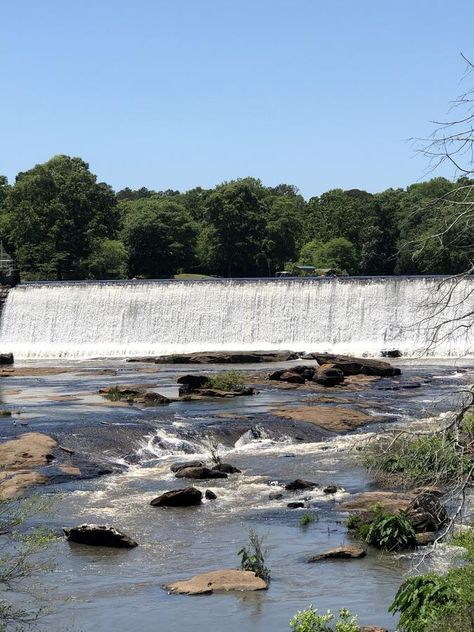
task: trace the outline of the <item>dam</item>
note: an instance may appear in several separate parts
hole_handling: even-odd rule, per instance
[[[21,284],[10,291],[3,310],[0,335],[1,352],[13,352],[17,359],[50,358],[84,359],[98,357],[124,357],[223,350],[289,349],[304,352],[314,351],[377,355],[385,348],[398,348],[405,356],[430,355],[436,357],[473,355],[473,327],[466,326],[465,315],[474,310],[474,278],[452,279],[433,277],[341,277],[335,278],[251,279],[212,279],[206,280],[43,282]]]

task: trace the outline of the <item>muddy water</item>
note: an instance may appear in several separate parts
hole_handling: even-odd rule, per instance
[[[63,374],[12,378],[3,381],[3,402],[20,415],[1,421],[3,438],[17,433],[21,423],[25,430],[47,431],[92,460],[107,462],[120,471],[104,477],[55,485],[41,489],[52,497],[52,514],[43,519],[54,529],[85,522],[111,523],[136,539],[141,545],[132,551],[89,548],[58,541],[49,552],[55,560],[55,570],[44,578],[54,611],[43,620],[50,630],[119,631],[252,631],[287,630],[290,616],[311,603],[322,610],[346,607],[359,615],[360,623],[377,624],[394,630],[396,622],[386,611],[403,576],[412,563],[409,557],[398,558],[371,550],[365,559],[307,564],[306,558],[330,547],[350,542],[339,503],[372,485],[365,472],[354,460],[354,446],[368,434],[387,426],[421,422],[454,408],[453,391],[473,377],[451,365],[404,366],[405,378],[432,379],[415,390],[380,390],[381,382],[355,393],[331,392],[334,397],[349,397],[384,420],[341,438],[301,424],[292,425],[273,418],[269,412],[276,404],[299,404],[312,393],[266,387],[256,397],[214,402],[175,403],[162,409],[110,406],[95,394],[101,385],[120,383],[147,383],[164,393],[172,394],[177,374],[188,369],[169,367],[159,372],[115,362],[68,366]],[[161,586],[168,582],[212,569],[238,566],[237,551],[245,544],[249,528],[255,528],[265,539],[272,580],[268,592],[192,597],[169,595]],[[161,509],[151,507],[148,502],[162,491],[183,486],[168,470],[173,461],[205,457],[204,435],[216,436],[224,459],[240,468],[243,472],[207,485],[196,482],[199,490],[212,489],[219,498],[189,509]],[[334,497],[318,491],[301,493],[284,492],[283,483],[299,477],[343,488]],[[304,510],[314,514],[315,521],[303,529],[298,522]],[[303,498],[308,509],[289,510],[285,503]],[[269,500],[271,491],[283,491],[281,500]],[[249,427],[257,431],[251,437]]]

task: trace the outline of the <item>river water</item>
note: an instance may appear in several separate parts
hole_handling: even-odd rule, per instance
[[[311,603],[322,611],[346,607],[359,616],[360,622],[394,628],[397,621],[386,611],[404,575],[414,563],[410,556],[387,555],[371,549],[365,559],[307,564],[307,557],[350,541],[339,503],[373,486],[364,469],[357,463],[355,446],[369,434],[400,425],[426,423],[456,407],[456,390],[473,380],[472,366],[451,362],[401,362],[404,380],[420,380],[419,389],[386,390],[391,381],[382,379],[354,392],[330,390],[324,392],[345,405],[357,405],[382,420],[345,436],[336,436],[316,428],[276,418],[270,411],[274,406],[307,404],[314,393],[297,389],[281,390],[267,383],[258,395],[223,401],[177,402],[163,408],[145,409],[110,405],[96,394],[100,386],[122,383],[145,383],[168,396],[176,393],[176,376],[197,367],[159,367],[115,361],[91,361],[65,364],[63,374],[11,377],[3,383],[3,403],[22,414],[2,421],[2,439],[17,434],[19,428],[54,434],[64,444],[93,462],[107,463],[117,470],[111,475],[79,481],[75,480],[42,488],[40,492],[52,500],[50,514],[37,519],[59,533],[62,527],[88,522],[113,524],[137,540],[140,546],[128,551],[73,545],[60,538],[47,554],[54,562],[54,570],[40,578],[53,611],[42,620],[49,630],[118,631],[200,631],[257,632],[286,630],[293,614]],[[250,527],[264,537],[271,577],[269,591],[193,597],[167,594],[163,584],[214,569],[239,566],[238,550],[246,544]],[[214,490],[218,499],[186,510],[153,508],[148,503],[161,492],[186,485],[169,471],[172,462],[207,457],[205,436],[217,439],[223,460],[239,467],[243,472],[218,481],[196,481],[196,488]],[[334,483],[342,489],[333,496],[321,492],[285,493],[284,483],[300,477],[325,485]],[[303,529],[299,523],[302,512],[310,512],[316,520]],[[303,498],[309,508],[290,510],[285,503]],[[269,500],[272,491],[284,491],[282,500]],[[239,367],[251,374],[266,367]]]

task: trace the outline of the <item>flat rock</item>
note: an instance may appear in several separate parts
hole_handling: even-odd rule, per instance
[[[214,592],[245,591],[255,591],[267,589],[268,585],[266,581],[256,576],[252,571],[248,571],[229,569],[223,569],[197,575],[187,580],[179,581],[167,585],[166,589],[173,593],[193,595],[210,594]]]
[[[175,473],[175,477],[180,478],[201,479],[205,480],[206,479],[227,478],[227,473],[205,467],[186,467],[180,469]]]
[[[193,506],[201,504],[202,498],[202,492],[193,487],[188,487],[166,492],[151,501],[149,505],[157,507],[159,506],[166,507],[182,507]]]
[[[348,432],[378,420],[378,418],[370,416],[363,412],[345,407],[312,405],[313,406],[289,407],[285,407],[271,410],[274,415],[302,422],[311,423],[331,432],[342,433]]]
[[[308,561],[310,563],[331,559],[356,559],[364,557],[368,554],[365,549],[358,545],[348,545],[331,549],[311,557]]]
[[[314,359],[321,365],[331,363],[343,371],[344,375],[356,375],[361,374],[373,376],[386,377],[396,376],[401,374],[401,369],[394,367],[389,363],[381,360],[354,357],[342,355],[312,353],[306,355],[305,358],[310,358]]]
[[[138,543],[125,534],[121,532],[113,527],[106,525],[84,524],[76,527],[67,528],[63,528],[64,533],[68,541],[93,546],[97,546],[121,548],[131,548],[136,547]]]
[[[32,432],[23,434],[16,438],[0,444],[0,468],[7,470],[29,469],[48,464],[52,459],[52,452],[58,443],[51,437],[47,435],[39,433]]]
[[[175,354],[164,356],[147,356],[127,359],[127,362],[140,362],[163,363],[186,364],[233,364],[256,363],[281,362],[298,359],[299,355],[295,352],[283,350],[284,351],[241,351],[197,352],[186,354]]]
[[[291,509],[304,508],[305,504],[306,503],[299,501],[295,501],[297,502],[289,502],[287,505],[287,507]]]
[[[374,491],[361,493],[357,497],[345,502],[340,505],[340,509],[347,511],[353,511],[368,512],[372,511],[375,505],[381,505],[386,512],[391,513],[396,513],[400,511],[407,511],[410,505],[415,499],[417,494],[413,492]]]

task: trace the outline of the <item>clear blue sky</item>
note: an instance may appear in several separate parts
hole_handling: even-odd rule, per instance
[[[378,191],[391,186],[404,186],[423,177],[426,164],[404,139],[430,132],[429,120],[444,117],[449,103],[465,86],[460,50],[473,59],[474,0],[217,0],[5,0],[0,15],[1,92],[0,107],[0,171],[13,181],[15,174],[60,153],[83,157],[100,179],[119,189],[126,186],[184,190],[197,186],[211,187],[222,181],[249,175],[261,178],[267,186],[283,182],[297,185],[306,197],[337,187]]]

